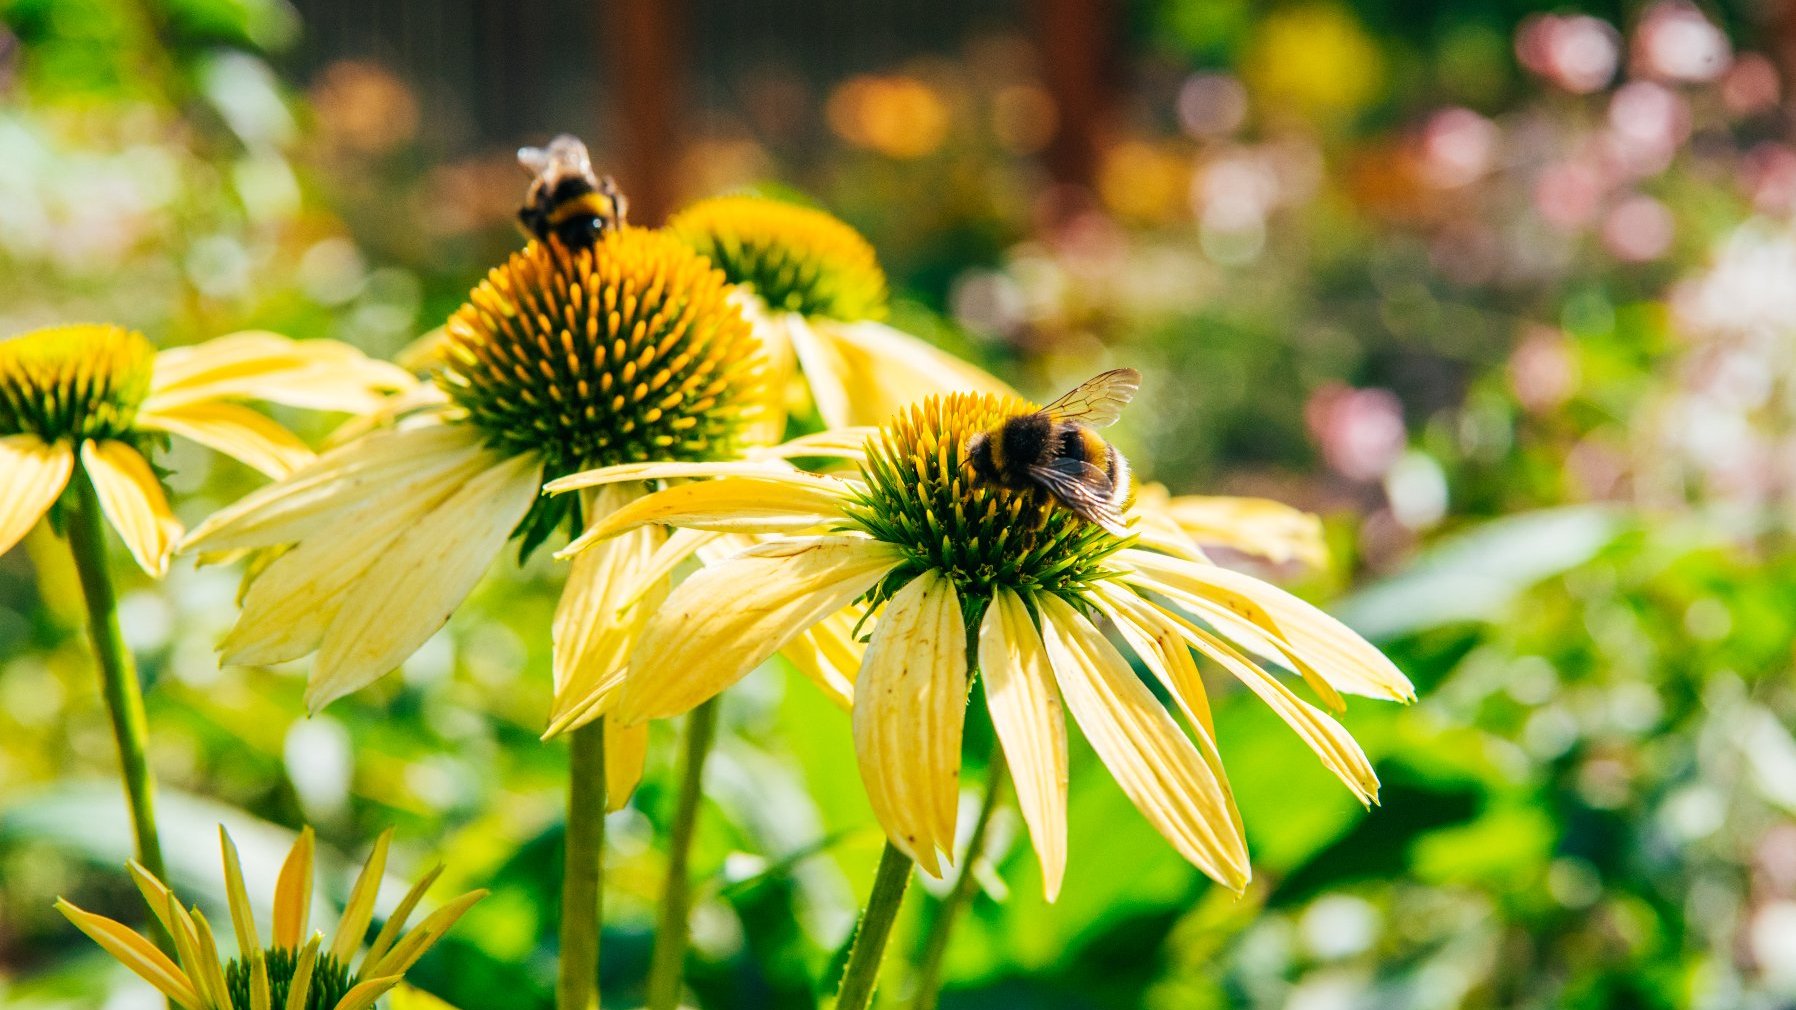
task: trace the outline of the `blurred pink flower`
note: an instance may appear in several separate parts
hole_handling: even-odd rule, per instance
[[[1769,213],[1786,213],[1796,208],[1796,151],[1786,145],[1767,140],[1755,146],[1743,156],[1740,166],[1740,185],[1758,210]]]
[[[1407,434],[1400,400],[1389,390],[1375,388],[1357,389],[1338,383],[1330,383],[1316,389],[1304,407],[1306,424],[1321,449],[1325,462],[1335,471],[1352,480],[1369,481],[1383,477],[1402,455],[1407,444]]]
[[[1530,412],[1543,413],[1556,409],[1570,399],[1578,384],[1579,371],[1572,344],[1559,329],[1543,326],[1532,326],[1511,355],[1508,368],[1512,388],[1519,403]]]
[[[1776,66],[1766,57],[1756,52],[1739,55],[1721,81],[1721,94],[1727,109],[1736,116],[1747,116],[1774,111],[1780,99],[1781,85]]]
[[[1728,68],[1732,58],[1731,46],[1725,34],[1711,22],[1688,0],[1662,0],[1648,9],[1637,25],[1633,40],[1633,64],[1638,73],[1671,81],[1706,82],[1720,77]]]
[[[1226,136],[1238,130],[1246,120],[1248,111],[1248,96],[1242,84],[1233,77],[1222,74],[1195,74],[1187,79],[1180,89],[1177,101],[1177,111],[1180,122],[1187,134],[1198,139]]]
[[[1490,171],[1501,134],[1492,120],[1468,109],[1455,107],[1437,111],[1424,126],[1420,143],[1422,174],[1428,183],[1442,189],[1456,188],[1476,181]]]
[[[1610,102],[1608,117],[1609,128],[1607,152],[1624,173],[1636,177],[1653,175],[1664,170],[1690,133],[1691,113],[1686,99],[1666,86],[1648,81],[1633,81],[1616,90]]]
[[[1671,212],[1659,201],[1647,196],[1634,195],[1617,204],[1607,215],[1602,230],[1603,243],[1610,253],[1620,260],[1631,262],[1644,262],[1659,258],[1668,251],[1675,234],[1675,224]]]
[[[1594,220],[1608,187],[1604,174],[1594,165],[1581,161],[1570,161],[1547,166],[1537,177],[1533,191],[1533,200],[1536,210],[1546,222],[1563,231],[1577,231]]]
[[[1586,15],[1533,15],[1524,20],[1518,30],[1515,45],[1516,54],[1523,66],[1561,88],[1576,94],[1588,94],[1603,88],[1612,80],[1619,65],[1621,41],[1620,33],[1606,21]]]

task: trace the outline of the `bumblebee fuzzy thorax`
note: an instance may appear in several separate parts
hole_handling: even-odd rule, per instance
[[[763,370],[751,329],[731,302],[723,275],[675,239],[660,232],[628,227],[604,234],[591,249],[571,250],[557,242],[533,243],[491,272],[447,323],[441,385],[491,443],[512,453],[540,453],[550,478],[593,466],[656,460],[710,460],[736,455],[762,400]]]
[[[869,441],[862,471],[866,488],[847,510],[854,524],[876,538],[899,546],[909,560],[881,585],[900,586],[925,569],[943,572],[966,597],[987,598],[998,588],[1052,593],[1075,601],[1092,582],[1112,577],[1106,562],[1125,542],[1067,510],[1043,489],[994,479],[973,459],[979,440],[1011,419],[1030,414],[1035,408],[1020,399],[989,394],[956,393],[927,399],[899,414]]]
[[[51,328],[0,341],[0,436],[29,433],[49,443],[125,437],[130,431],[139,408],[149,392],[154,351],[148,341],[138,333],[110,325],[71,325]]]

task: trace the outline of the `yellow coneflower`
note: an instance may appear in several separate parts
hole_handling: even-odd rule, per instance
[[[1275,500],[1251,497],[1213,496],[1169,496],[1163,485],[1150,483],[1139,488],[1135,507],[1141,544],[1180,556],[1191,556],[1192,548],[1219,547],[1276,565],[1291,563],[1310,569],[1326,568],[1329,558],[1320,518]]]
[[[856,749],[869,798],[894,847],[935,876],[954,841],[963,710],[973,656],[1050,896],[1057,893],[1065,868],[1066,707],[1135,805],[1188,860],[1228,887],[1241,888],[1250,877],[1245,845],[1192,650],[1217,662],[1272,707],[1363,802],[1375,800],[1378,781],[1362,751],[1338,721],[1300,698],[1262,665],[1268,661],[1293,669],[1333,707],[1344,693],[1409,701],[1414,690],[1388,659],[1337,620],[1271,584],[1214,564],[1133,544],[1075,516],[1043,492],[992,485],[979,480],[967,456],[967,440],[1035,407],[1012,397],[959,394],[929,399],[894,418],[867,444],[858,479],[790,473],[732,474],[651,494],[611,514],[588,534],[599,538],[651,524],[764,536],[762,541],[687,578],[648,619],[610,712],[622,723],[677,715],[720,691],[808,629],[862,599],[878,614],[853,686]],[[1092,619],[1106,617],[1175,701],[1196,744],[1142,683]],[[592,487],[611,478],[602,471],[577,478]]]
[[[146,573],[162,576],[181,529],[144,451],[155,438],[175,434],[227,454],[268,475],[279,478],[314,458],[310,449],[281,425],[236,401],[257,400],[316,409],[360,413],[374,409],[387,393],[413,384],[404,372],[331,341],[295,341],[269,333],[243,333],[158,353],[141,334],[113,325],[71,325],[42,329],[0,341],[0,554],[14,546],[54,505],[80,470],[97,498],[98,506]]]
[[[273,901],[272,944],[263,947],[245,886],[237,850],[225,829],[219,828],[228,903],[237,946],[237,955],[225,961],[211,926],[197,907],[187,909],[157,876],[135,862],[128,865],[132,876],[151,912],[174,941],[176,959],[164,954],[154,943],[120,923],[60,900],[56,907],[80,930],[178,1006],[191,1010],[366,1010],[401,981],[404,974],[486,891],[470,892],[445,903],[408,932],[405,924],[443,868],[429,872],[403,897],[359,960],[383,876],[391,832],[382,834],[355,884],[332,941],[308,929],[312,901],[314,838],[310,828],[304,829],[280,869]]]
[[[804,384],[822,420],[831,428],[879,422],[901,407],[932,393],[955,391],[1010,393],[1004,383],[925,342],[881,322],[887,310],[888,286],[872,246],[850,226],[823,211],[756,196],[728,196],[704,200],[674,215],[667,227],[713,261],[740,290],[745,311],[767,347],[777,381],[771,394],[783,397],[795,371],[802,370]]]

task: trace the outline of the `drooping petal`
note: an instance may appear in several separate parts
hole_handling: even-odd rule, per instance
[[[821,689],[827,697],[845,711],[851,709],[854,683],[862,663],[865,649],[855,633],[865,609],[857,604],[826,617],[788,642],[780,653],[797,669]]]
[[[651,462],[618,464],[577,472],[548,482],[544,487],[545,493],[558,494],[611,484],[733,476],[756,476],[789,474],[794,472],[788,464],[770,460],[727,460],[704,462]]]
[[[316,455],[300,439],[272,419],[249,408],[231,403],[202,403],[156,412],[140,411],[137,422],[140,427],[181,436],[225,454],[273,478],[284,477],[314,460]]]
[[[174,542],[180,535],[180,525],[172,513],[159,481],[148,463],[138,451],[122,441],[85,441],[81,447],[81,463],[96,492],[102,511],[141,568],[157,578],[166,574]]]
[[[653,527],[637,529],[603,542],[574,557],[552,623],[554,695],[550,719],[551,735],[573,729],[603,713],[600,702],[614,691],[623,678],[633,646],[666,586],[646,587],[641,582],[652,565],[664,534]],[[629,489],[611,484],[586,495],[586,514],[599,518],[610,515],[639,495]],[[629,606],[646,592],[657,596]]]
[[[369,357],[349,345],[329,340],[292,340],[278,334],[252,331],[217,338],[200,344],[160,351],[154,364],[151,392],[143,407],[153,412],[220,400],[253,399],[312,409],[363,413],[379,408],[386,394],[411,389],[418,381],[402,368]]]
[[[33,435],[13,435],[0,438],[0,554],[7,552],[21,540],[48,511],[64,490],[73,471],[74,453],[67,444],[47,444]]]
[[[605,766],[607,790],[607,812],[614,812],[624,808],[640,782],[646,762],[649,733],[647,722],[628,726],[613,724],[605,727]]]
[[[101,946],[105,951],[153,986],[165,996],[189,1010],[207,1010],[192,984],[179,967],[148,940],[115,921],[83,910],[65,900],[58,900],[55,907],[74,925]]]
[[[1187,562],[1132,549],[1121,553],[1118,559],[1175,587],[1219,603],[1290,646],[1295,658],[1309,665],[1332,687],[1346,693],[1409,702],[1415,699],[1414,687],[1386,656],[1338,620],[1284,590],[1240,572],[1216,565]]]
[[[809,320],[808,333],[824,347],[807,351],[802,338],[794,339],[809,381],[814,362],[826,362],[840,391],[840,406],[832,405],[836,416],[824,415],[832,427],[860,424],[881,424],[896,412],[931,395],[959,391],[1015,396],[1015,391],[991,375],[918,338],[876,321],[845,322],[821,318]],[[820,413],[824,401],[819,397]]]
[[[1037,596],[1043,636],[1055,676],[1072,716],[1131,801],[1186,859],[1222,884],[1240,891],[1251,877],[1244,839],[1235,828],[1221,786],[1206,761],[1116,649],[1086,618],[1056,596]]]
[[[573,556],[597,542],[642,525],[660,524],[719,532],[756,533],[801,532],[841,520],[847,487],[842,481],[798,471],[760,475],[723,477],[674,486],[642,497],[591,525],[583,534],[558,553],[558,557]]]
[[[260,489],[203,521],[182,544],[183,551],[218,551],[288,544],[338,525],[343,515],[375,496],[392,495],[395,500],[481,454],[482,435],[469,424],[433,424],[420,427],[378,431],[330,451],[286,479]]]
[[[313,829],[308,825],[301,832],[283,863],[278,875],[273,901],[273,938],[275,945],[290,948],[298,947],[306,934],[311,910],[315,843]]]
[[[931,569],[914,578],[885,603],[854,688],[853,731],[862,779],[875,814],[894,844],[932,876],[941,877],[938,849],[952,858],[967,685],[967,635],[954,586],[939,573]]]
[[[400,537],[356,582],[325,632],[307,695],[307,706],[315,712],[334,699],[360,688],[395,668],[440,628],[477,582],[536,499],[541,481],[541,462],[531,456],[521,456],[503,460],[471,480]]]
[[[1016,790],[1018,803],[1041,864],[1046,897],[1053,902],[1061,887],[1066,861],[1068,760],[1065,721],[1045,647],[1023,600],[1010,589],[998,589],[980,627],[978,653],[988,708]]]
[[[895,547],[868,538],[844,536],[781,538],[694,573],[673,591],[642,632],[614,710],[621,723],[680,715],[728,687],[779,650],[798,633],[861,596],[902,560]]]
[[[758,459],[766,458],[789,459],[803,457],[824,457],[859,461],[865,459],[867,440],[878,434],[878,428],[873,426],[852,426],[830,429],[801,436],[773,446],[751,449],[748,455]]]
[[[1166,513],[1190,537],[1201,544],[1225,547],[1278,564],[1295,561],[1312,568],[1325,567],[1329,560],[1320,517],[1274,500],[1249,497],[1181,496],[1170,499],[1165,506]]]
[[[1364,804],[1376,802],[1379,782],[1369,760],[1351,734],[1333,718],[1299,698],[1279,680],[1250,660],[1223,639],[1170,612],[1163,611],[1164,616],[1175,624],[1198,651],[1220,664],[1265,702]]]
[[[459,466],[440,471],[426,480],[408,482],[402,490],[374,489],[358,506],[344,512],[332,530],[316,533],[272,560],[247,584],[238,618],[219,646],[222,663],[252,665],[291,661],[318,649],[326,628],[340,611],[350,590],[398,539],[472,479],[491,466],[496,457],[478,452],[467,455]]]

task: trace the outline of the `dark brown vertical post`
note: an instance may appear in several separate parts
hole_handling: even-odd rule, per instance
[[[1033,0],[1044,81],[1055,102],[1059,118],[1057,131],[1043,154],[1048,170],[1058,183],[1089,188],[1093,183],[1105,143],[1108,118],[1113,112],[1112,90],[1119,30],[1114,0]]]
[[[631,221],[649,226],[662,223],[676,200],[674,162],[678,155],[684,69],[681,59],[682,4],[677,0],[603,0],[597,5],[598,31],[603,63],[613,68],[611,93],[620,133],[622,161],[616,174],[629,199]]]

